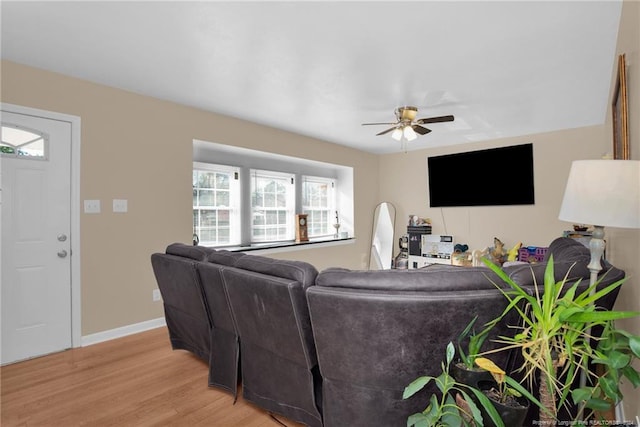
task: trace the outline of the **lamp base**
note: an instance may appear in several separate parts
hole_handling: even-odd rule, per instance
[[[590,285],[593,285],[597,280],[598,274],[601,270],[601,260],[605,249],[604,232],[604,227],[602,226],[595,225],[594,228],[589,245],[591,257],[588,267],[591,273],[590,278]]]

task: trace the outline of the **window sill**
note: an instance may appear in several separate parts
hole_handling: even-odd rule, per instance
[[[355,243],[355,237],[351,237],[349,238],[338,239],[332,238],[314,239],[307,242],[289,242],[267,243],[254,244],[249,246],[244,246],[221,248],[219,248],[234,252],[244,252],[257,255],[260,254],[264,254],[312,249],[316,249],[322,247],[328,247]]]

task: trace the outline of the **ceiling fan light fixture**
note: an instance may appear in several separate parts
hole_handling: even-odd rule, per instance
[[[394,140],[399,141],[400,141],[403,135],[403,132],[401,128],[396,128],[393,132],[391,136]]]
[[[406,152],[407,143],[416,139],[418,135],[426,135],[432,130],[421,125],[445,122],[449,122],[454,120],[454,115],[432,117],[416,119],[418,108],[411,106],[397,107],[394,111],[397,121],[394,123],[363,123],[362,126],[377,125],[391,126],[386,129],[376,134],[376,136],[387,135],[390,133],[393,139],[401,143],[403,150]]]
[[[403,134],[407,141],[412,141],[416,139],[417,137],[416,133],[410,125],[408,125],[404,127]]]

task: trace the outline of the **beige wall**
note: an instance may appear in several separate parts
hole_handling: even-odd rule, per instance
[[[374,155],[302,136],[143,96],[9,62],[2,61],[1,101],[24,106],[74,115],[81,117],[81,199],[98,199],[102,201],[102,214],[81,216],[81,253],[82,334],[86,335],[164,316],[160,302],[152,302],[152,289],[157,288],[149,260],[151,253],[161,251],[171,242],[191,242],[191,194],[192,142],[194,138],[354,167],[355,217],[355,244],[277,254],[273,256],[309,261],[320,269],[332,266],[360,268],[362,259],[368,252],[373,210],[378,200],[378,158]],[[127,199],[129,212],[125,214],[112,214],[110,207],[113,198]]]
[[[397,205],[399,221],[395,230],[399,235],[406,232],[406,219],[410,213],[432,219],[433,234],[452,234],[457,243],[469,244],[470,249],[482,249],[493,244],[493,237],[499,237],[508,248],[521,241],[525,245],[544,246],[572,225],[558,221],[558,212],[572,160],[579,158],[594,159],[602,157],[610,147],[605,144],[604,126],[597,126],[521,137],[504,139],[453,147],[443,147],[382,156],[380,164],[380,197]],[[534,165],[535,205],[492,207],[475,207],[429,208],[426,157],[451,153],[519,144],[533,143]],[[505,176],[499,171],[489,170],[482,176],[465,176],[464,170],[451,171],[451,192],[458,186],[490,186],[500,192],[500,181],[518,178]]]
[[[627,92],[629,99],[629,127],[631,160],[640,160],[640,2],[631,0],[624,0],[617,45],[617,54],[626,54],[627,78]],[[625,270],[629,278],[620,293],[616,308],[623,310],[629,310],[640,311],[640,230],[618,229],[604,229],[610,243],[609,250],[611,261]],[[636,416],[640,417],[640,388],[634,390],[626,381],[623,387],[625,417],[629,420],[635,420]],[[640,335],[640,320],[636,319],[618,322],[622,326],[636,335]],[[606,129],[607,141],[611,142],[612,127],[611,112],[609,111],[607,117]],[[640,363],[636,363],[636,369],[640,370]],[[612,78],[612,88],[615,81],[615,74]]]

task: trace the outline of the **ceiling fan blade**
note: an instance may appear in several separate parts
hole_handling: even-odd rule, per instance
[[[446,115],[448,116],[443,116],[427,118],[424,118],[416,120],[415,123],[422,124],[435,123],[453,121],[455,116],[451,115]]]
[[[394,125],[397,123],[363,123],[362,126],[375,125]]]
[[[392,127],[381,132],[376,134],[376,136],[378,136],[383,135],[396,129],[397,127],[398,126],[393,126],[395,127]]]
[[[414,124],[412,127],[415,132],[421,135],[424,135],[430,132],[431,132],[431,130],[427,128],[423,127],[419,125]]]

